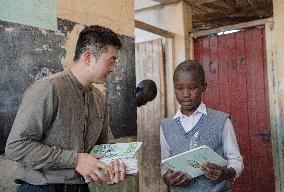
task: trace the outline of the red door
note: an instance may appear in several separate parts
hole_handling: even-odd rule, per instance
[[[229,113],[231,115],[239,146],[241,153],[244,158],[244,164],[245,168],[242,174],[233,184],[233,191],[248,192],[262,192],[275,191],[271,141],[266,136],[270,133],[271,127],[270,128],[268,101],[266,64],[265,47],[265,36],[263,28],[251,28],[235,33],[219,36],[213,36],[197,38],[194,43],[194,50],[195,59],[204,66],[208,86],[203,99],[206,105],[215,109]]]

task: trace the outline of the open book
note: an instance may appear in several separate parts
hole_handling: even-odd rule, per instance
[[[161,160],[161,164],[174,171],[180,171],[184,172],[188,174],[193,178],[199,176],[203,174],[203,171],[200,169],[201,165],[207,162],[213,163],[220,166],[225,166],[228,164],[227,160],[226,160],[211,149],[208,146],[204,145],[190,150],[171,157]]]
[[[137,165],[138,159],[137,159],[140,148],[142,144],[142,142],[131,142],[129,143],[124,143],[106,144],[96,145],[92,148],[91,153],[102,154],[104,155],[100,160],[105,163],[108,164],[112,161],[116,159],[118,159],[121,164],[123,161],[126,166],[126,174],[133,175],[131,174],[136,174],[138,171],[138,167]]]

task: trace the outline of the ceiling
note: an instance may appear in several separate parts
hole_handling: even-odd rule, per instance
[[[191,6],[193,13],[193,30],[201,30],[210,29],[226,25],[230,25],[243,22],[267,18],[273,16],[273,11],[272,0],[183,0]],[[136,10],[140,8],[163,5],[167,4],[174,3],[181,1],[182,0],[139,0],[139,6],[136,2],[135,8]],[[144,3],[144,7],[142,7],[142,2]]]

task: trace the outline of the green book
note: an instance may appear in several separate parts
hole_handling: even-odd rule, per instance
[[[162,160],[161,164],[174,171],[181,171],[186,173],[192,177],[193,178],[199,176],[203,174],[203,172],[201,169],[201,165],[207,162],[213,163],[222,167],[227,165],[228,161],[226,160],[211,149],[208,146],[204,145],[190,150]]]
[[[112,161],[117,159],[121,163],[123,162],[126,166],[126,173],[130,175],[136,174],[138,171],[138,165],[137,167],[138,160],[137,158],[142,142],[131,142],[129,143],[124,143],[106,144],[96,145],[92,148],[91,153],[101,154],[104,155],[100,160],[105,163],[108,164]]]

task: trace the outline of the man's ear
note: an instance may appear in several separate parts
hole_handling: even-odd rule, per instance
[[[82,60],[85,64],[89,65],[89,64],[91,60],[91,55],[92,55],[90,51],[86,51],[82,53],[81,58],[82,56]]]

